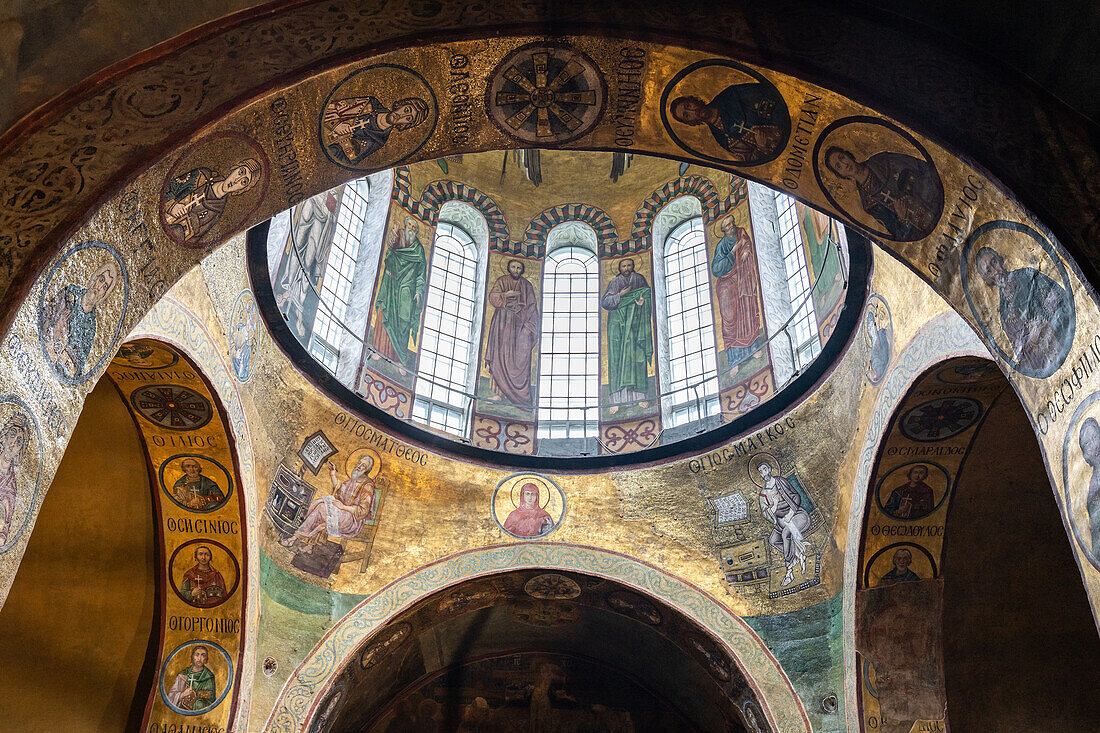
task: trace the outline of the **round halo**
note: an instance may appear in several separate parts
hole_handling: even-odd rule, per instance
[[[776,458],[769,453],[764,452],[755,455],[749,461],[747,465],[747,470],[751,481],[759,488],[763,488],[766,486],[758,480],[759,478],[758,468],[761,464],[766,463],[771,467],[773,475],[780,475],[780,466]]]
[[[545,510],[549,503],[551,495],[548,487],[539,485],[532,476],[524,476],[519,480],[515,481],[512,486],[509,493],[511,502],[514,508],[519,508],[515,498],[515,492],[517,487],[525,486],[529,483],[535,486],[538,493],[540,508]],[[542,501],[543,491],[546,488],[546,498],[545,502]]]
[[[368,448],[360,448],[350,453],[345,462],[345,475],[350,477],[353,468],[364,454],[369,455],[373,458],[373,463],[371,468],[368,472],[368,477],[373,479],[377,476],[381,468],[381,463],[380,458],[377,452]]]

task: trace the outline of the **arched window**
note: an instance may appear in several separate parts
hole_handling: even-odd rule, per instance
[[[440,430],[461,436],[466,436],[469,420],[471,367],[475,359],[478,335],[476,314],[478,274],[477,248],[471,236],[458,226],[442,221],[437,226],[431,259],[412,415],[414,420]]]
[[[342,191],[332,240],[318,293],[320,302],[309,341],[308,352],[335,375],[340,357],[343,328],[342,324],[350,304],[352,285],[357,262],[369,198],[369,180],[365,177],[345,184]]]
[[[713,310],[710,292],[710,271],[701,216],[695,216],[682,222],[671,231],[663,243],[663,273],[666,322],[664,335],[668,343],[668,373],[662,391],[669,401],[666,427],[673,427],[719,413],[717,362]]]
[[[577,240],[552,249],[546,260],[543,283],[543,326],[541,340],[538,403],[538,434],[539,439],[594,438],[598,435],[599,389],[599,280],[597,255]],[[548,239],[548,249],[554,236],[553,230]],[[577,222],[567,222],[558,227],[567,227]],[[595,233],[590,234],[594,246]]]
[[[821,349],[817,318],[812,295],[812,280],[808,269],[806,252],[793,198],[779,191],[774,191],[783,261],[793,314],[788,328],[792,344],[795,369],[800,371],[820,353]]]

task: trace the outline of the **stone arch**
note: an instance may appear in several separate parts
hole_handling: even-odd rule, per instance
[[[334,675],[389,619],[426,596],[469,579],[517,569],[573,570],[619,582],[671,605],[704,628],[733,658],[761,701],[773,729],[783,731],[810,731],[810,724],[801,702],[777,662],[755,633],[718,601],[693,585],[653,566],[618,553],[580,545],[523,542],[489,547],[450,556],[424,567],[393,582],[360,604],[326,634],[289,679],[274,707],[265,731],[299,731],[317,713]]]

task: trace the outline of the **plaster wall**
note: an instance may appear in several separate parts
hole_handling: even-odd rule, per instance
[[[152,676],[142,674],[154,618],[154,534],[152,501],[145,454],[131,418],[113,386],[105,381],[90,393],[40,516],[19,573],[0,616],[0,730],[48,730],[72,732],[117,731],[139,723]]]
[[[947,703],[953,730],[995,730],[1058,732],[1094,730],[1097,719],[1097,691],[1100,687],[1100,646],[1085,595],[1055,505],[1050,495],[1041,455],[1020,404],[1007,393],[992,408],[959,475],[946,527],[947,542],[943,568],[943,645]]]

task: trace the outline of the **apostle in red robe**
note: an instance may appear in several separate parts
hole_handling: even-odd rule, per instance
[[[716,281],[717,296],[722,323],[721,330],[729,367],[733,367],[752,356],[758,348],[758,341],[762,335],[760,311],[759,280],[753,243],[749,234],[745,228],[738,226],[732,215],[723,219],[720,226],[723,235],[716,246],[711,269]]]
[[[523,261],[513,259],[508,262],[508,273],[497,279],[488,293],[489,303],[495,308],[488,331],[485,360],[490,376],[490,387],[495,394],[517,406],[527,407],[533,404],[531,377],[532,353],[540,334],[540,317],[534,288],[524,276],[525,268]]]

